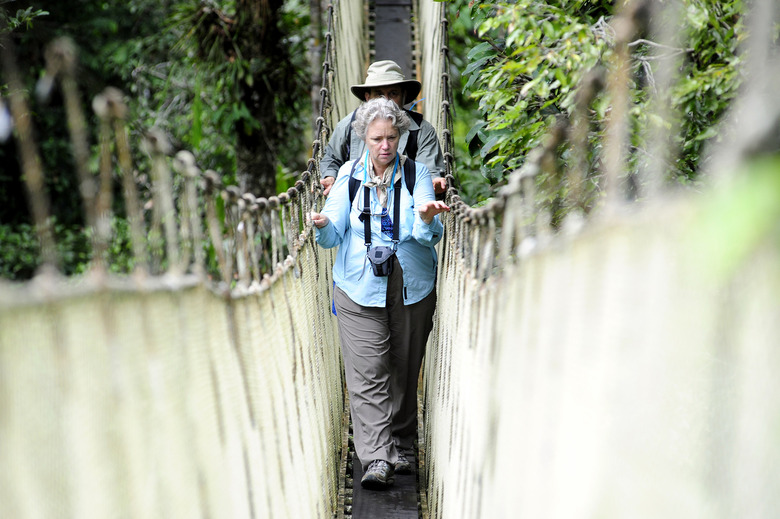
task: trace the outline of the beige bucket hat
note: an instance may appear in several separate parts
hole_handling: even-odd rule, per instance
[[[351,92],[361,101],[365,100],[364,93],[369,91],[373,87],[382,87],[394,85],[399,85],[403,87],[405,91],[405,95],[404,102],[410,102],[417,97],[421,90],[421,83],[416,80],[406,80],[399,65],[391,60],[383,60],[372,63],[368,68],[366,78],[364,84],[351,86]]]

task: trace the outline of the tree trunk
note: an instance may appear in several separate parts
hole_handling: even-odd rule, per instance
[[[292,66],[287,51],[281,43],[283,36],[279,29],[278,16],[284,0],[239,0],[237,8],[238,23],[237,42],[245,60],[250,63],[248,74],[239,82],[239,102],[243,104],[257,124],[240,123],[237,132],[237,176],[240,188],[257,196],[271,196],[276,194],[276,167],[278,150],[281,145],[281,132],[275,131],[278,125],[275,104],[279,93],[290,87],[284,81],[288,76],[284,69]]]

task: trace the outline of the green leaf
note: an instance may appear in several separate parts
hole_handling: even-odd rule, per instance
[[[705,8],[694,3],[691,3],[687,9],[687,17],[694,27],[698,29],[701,29],[706,27],[708,20],[708,14]]]
[[[716,136],[718,132],[716,127],[712,126],[707,128],[707,129],[695,137],[695,140],[700,141],[709,139]]]
[[[480,59],[484,57],[496,56],[496,51],[494,47],[488,42],[483,42],[472,48],[468,53],[467,58],[472,61]]]
[[[470,142],[476,135],[482,131],[487,124],[488,123],[484,121],[480,121],[474,124],[466,135],[465,140],[466,142]]]
[[[483,145],[481,149],[480,154],[483,158],[492,151],[496,149],[500,140],[500,136],[492,136],[485,145]]]
[[[486,63],[488,63],[491,57],[487,56],[479,59],[470,63],[463,72],[464,75],[472,74],[476,72],[483,68]]]

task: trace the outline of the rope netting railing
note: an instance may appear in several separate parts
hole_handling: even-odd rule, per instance
[[[748,163],[756,144],[770,135],[780,118],[780,104],[769,85],[780,79],[776,53],[766,52],[780,13],[772,1],[754,3],[748,49],[753,71],[731,117],[732,139],[715,152],[707,177],[712,179],[702,193],[685,195],[664,189],[662,159],[643,170],[644,203],[625,202],[626,113],[615,100],[626,99],[628,48],[647,2],[633,2],[615,20],[616,76],[590,78],[583,86],[574,116],[556,129],[492,201],[483,207],[468,207],[454,190],[446,19],[443,9],[421,6],[422,32],[439,38],[422,49],[427,76],[425,97],[442,103],[438,125],[447,160],[451,213],[445,217],[446,236],[440,245],[437,313],[424,369],[421,487],[427,516],[439,518],[566,517],[769,517],[780,507],[780,449],[775,438],[780,417],[780,387],[774,373],[780,365],[780,249],[776,242],[777,211],[751,195],[751,190],[776,189],[776,168]],[[564,172],[552,158],[563,143],[573,146],[572,158],[586,151],[581,116],[595,88],[607,88],[614,104],[600,172],[585,171],[575,159]],[[553,228],[550,209],[535,202],[541,174],[566,179],[574,186],[568,219]],[[754,200],[765,233],[744,242],[731,223],[746,200]],[[650,155],[667,159],[670,151],[658,148]]]
[[[221,184],[218,171],[201,171],[192,152],[173,152],[163,132],[148,130],[142,144],[148,157],[151,193],[142,192],[134,168],[124,95],[110,88],[94,100],[93,108],[100,121],[99,174],[89,172],[86,119],[81,111],[75,68],[75,47],[67,40],[54,41],[47,52],[48,64],[40,91],[58,83],[63,95],[87,221],[92,230],[93,260],[86,274],[66,278],[60,273],[42,172],[21,79],[9,41],[3,44],[3,78],[9,86],[9,98],[32,214],[42,247],[42,268],[30,282],[0,282],[0,512],[1,517],[155,518],[232,517],[333,517],[343,506],[344,399],[337,328],[330,311],[333,254],[316,246],[308,214],[322,206],[318,166],[333,123],[350,110],[348,86],[363,74],[367,46],[347,44],[336,50],[336,40],[351,42],[365,29],[363,7],[354,1],[327,5],[328,22],[322,70],[321,111],[308,167],[288,191],[264,199]],[[135,268],[129,275],[110,274],[106,252],[112,239],[110,224],[113,191],[123,192]]]

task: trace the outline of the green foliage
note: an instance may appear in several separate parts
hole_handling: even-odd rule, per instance
[[[471,98],[463,88],[465,81],[464,72],[469,66],[468,54],[470,49],[480,43],[476,37],[474,21],[459,3],[452,2],[447,5],[448,15],[451,20],[449,38],[452,91],[454,104],[453,119],[453,141],[455,161],[455,173],[458,183],[459,191],[464,200],[471,205],[479,205],[491,196],[491,190],[498,180],[495,170],[484,165],[479,152],[484,134],[482,130],[484,124],[477,102]]]
[[[187,118],[191,114],[196,124],[186,125],[192,131],[181,139],[190,148],[199,147],[199,163],[223,173],[225,183],[236,183],[237,134],[249,137],[239,141],[238,147],[249,141],[271,147],[269,170],[273,171],[282,168],[299,171],[305,167],[310,143],[304,136],[309,134],[311,112],[307,54],[309,16],[308,5],[296,1],[278,2],[277,19],[251,19],[246,7],[240,9],[236,1],[225,0],[217,2],[182,2],[175,4],[167,19],[166,30],[175,37],[169,52],[175,58],[166,65],[168,82],[179,77],[178,83],[195,86],[192,98],[182,100],[182,112]],[[273,41],[274,48],[262,48],[259,35],[269,31],[279,33],[279,41]],[[171,94],[165,94],[163,105],[167,104]],[[259,27],[261,23],[274,27]]]
[[[173,150],[191,149],[201,169],[218,171],[225,185],[237,184],[237,134],[273,135],[273,154],[266,161],[282,189],[294,184],[296,172],[304,170],[310,148],[310,109],[307,53],[309,16],[308,5],[297,0],[277,0],[279,19],[272,26],[282,32],[277,41],[291,57],[280,61],[275,48],[265,57],[247,52],[237,43],[245,28],[240,26],[241,17],[264,1],[239,2],[235,0],[170,1],[140,0],[109,2],[94,0],[60,0],[43,11],[18,0],[23,6],[13,16],[0,7],[0,21],[4,31],[11,30],[27,90],[32,93],[44,67],[44,48],[59,35],[73,38],[79,50],[78,81],[93,154],[88,170],[97,174],[97,121],[90,108],[90,101],[108,86],[117,87],[127,95],[131,145],[144,202],[149,200],[149,158],[140,147],[145,132],[156,125],[170,137]],[[57,238],[73,250],[60,252],[68,274],[84,270],[90,258],[82,247],[90,243],[89,237],[76,231],[83,223],[82,207],[60,92],[56,89],[47,104],[28,96],[53,215],[60,226]],[[14,140],[0,144],[0,220],[4,227],[0,242],[3,276],[30,277],[37,263],[25,253],[37,251],[37,239],[32,231]],[[133,269],[121,197],[115,197],[113,235],[107,259],[111,269],[123,272]],[[289,75],[276,78],[286,87],[273,89],[273,95],[255,95],[271,107],[272,119],[260,121],[245,95],[254,86],[261,86],[283,70]],[[0,94],[6,94],[6,87],[0,83]],[[208,263],[213,264],[213,250]]]
[[[590,71],[603,67],[609,74],[613,65],[614,31],[609,25],[614,13],[613,2],[577,0],[520,0],[516,2],[474,2],[458,10],[460,17],[472,20],[478,41],[471,46],[463,75],[466,79],[463,92],[478,102],[481,117],[467,134],[473,157],[479,156],[483,163],[482,172],[495,190],[509,173],[523,164],[529,151],[540,146],[558,120],[571,118],[580,84]],[[703,0],[684,0],[685,15],[668,22],[677,24],[683,47],[676,55],[685,57],[678,65],[679,78],[671,90],[654,92],[654,78],[660,61],[652,55],[652,35],[631,44],[632,60],[631,107],[632,151],[627,178],[647,161],[646,137],[650,128],[679,128],[669,145],[679,149],[679,157],[668,176],[686,182],[696,181],[700,166],[702,150],[707,142],[718,138],[718,124],[736,93],[741,79],[737,47],[745,35],[742,19],[744,8],[742,0],[711,2]],[[603,93],[591,104],[590,171],[598,169],[600,144],[610,112],[611,100]],[[659,106],[672,106],[671,120],[657,110]],[[565,164],[569,157],[564,149],[559,157]],[[557,197],[549,192],[540,195],[551,201]],[[465,184],[465,188],[479,192],[479,188]],[[540,187],[546,186],[546,179],[540,178]],[[556,192],[562,186],[550,184]]]
[[[130,237],[130,228],[129,223],[125,218],[113,217],[111,221],[112,238],[108,245],[107,256],[106,261],[109,271],[113,273],[131,273],[135,265]]]
[[[28,279],[33,275],[39,263],[39,245],[33,229],[29,224],[22,224],[15,226],[0,223],[0,277],[8,279]]]
[[[577,87],[585,73],[602,60],[609,47],[603,31],[597,30],[599,17],[612,14],[609,3],[601,9],[594,9],[593,3],[581,1],[543,2],[525,0],[513,4],[497,3],[476,3],[471,14],[478,21],[477,34],[483,41],[469,51],[470,64],[463,74],[470,76],[464,88],[477,100],[485,122],[480,131],[482,144],[480,155],[488,167],[501,167],[501,175],[522,165],[527,152],[539,145],[558,115],[570,112]]]
[[[32,277],[40,265],[41,258],[39,241],[33,225],[25,224],[0,224],[0,278],[15,280],[26,280]],[[52,219],[52,228],[57,248],[55,252],[63,274],[70,276],[85,273],[90,267],[93,260],[93,236],[90,231],[81,226],[67,225]],[[132,272],[136,265],[131,243],[129,223],[124,217],[113,216],[111,222],[111,237],[103,259],[109,271],[116,274],[127,274]],[[219,269],[215,253],[209,239],[205,237],[203,245],[206,256],[206,266],[208,274],[218,276]],[[163,260],[164,265],[168,260]]]
[[[103,52],[108,55],[104,74],[119,78],[117,85],[129,95],[131,139],[136,150],[134,158],[142,171],[146,169],[147,158],[137,150],[145,132],[152,127],[159,127],[170,137],[174,149],[186,148],[194,152],[202,169],[213,169],[223,175],[223,180],[230,185],[235,177],[235,138],[236,110],[232,93],[230,63],[222,63],[212,66],[195,55],[190,55],[180,42],[188,29],[182,11],[201,3],[183,2],[162,3],[145,0],[133,0],[126,5],[125,18],[131,21],[136,30],[128,34],[122,33],[117,37],[103,41]]]
[[[735,98],[742,79],[740,72],[742,61],[737,49],[746,36],[743,17],[745,7],[742,0],[735,0],[724,2],[711,2],[700,0],[686,0],[686,15],[681,27],[685,32],[685,46],[689,51],[681,72],[681,78],[670,94],[669,101],[680,118],[680,132],[676,142],[681,154],[674,175],[683,180],[695,180],[699,169],[702,149],[707,142],[713,139],[718,140],[718,124],[731,102]]]
[[[277,191],[280,193],[285,192],[289,189],[294,186],[297,181],[299,177],[298,172],[290,170],[280,165],[277,169],[276,175],[276,179]]]
[[[29,279],[40,265],[40,255],[39,242],[34,227],[28,224],[11,225],[5,224],[0,224],[0,277],[17,280]],[[62,271],[65,275],[72,275],[84,272],[88,265],[91,258],[91,248],[88,235],[81,226],[65,225],[53,219],[52,226],[57,246],[57,255],[61,263]]]
[[[0,35],[20,28],[28,30],[32,28],[33,22],[35,18],[48,15],[49,13],[41,9],[36,9],[32,6],[29,6],[25,9],[19,9],[13,14],[8,13],[4,8],[0,7]]]

